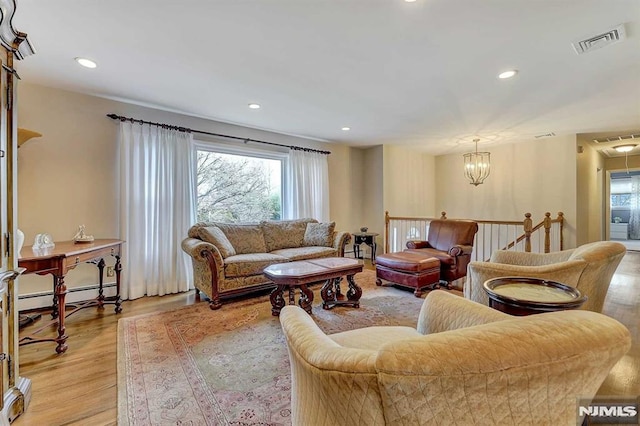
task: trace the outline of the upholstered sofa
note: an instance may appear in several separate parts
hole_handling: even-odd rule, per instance
[[[344,255],[344,250],[351,237],[348,232],[335,232],[335,223],[319,223],[314,218],[284,221],[265,221],[258,223],[197,223],[189,229],[188,236],[182,243],[183,250],[191,256],[196,294],[204,293],[209,299],[211,309],[217,309],[221,307],[223,299],[269,288],[275,286],[262,273],[263,269],[272,264],[293,261]]]
[[[291,422],[293,426],[418,425],[580,425],[576,407],[577,398],[591,400],[612,368],[631,347],[630,332],[618,321],[598,313],[580,310],[546,313],[521,317],[514,317],[441,290],[434,290],[426,296],[416,327],[376,326],[326,335],[306,312],[297,306],[286,306],[281,310],[280,319],[288,347],[292,374]]]

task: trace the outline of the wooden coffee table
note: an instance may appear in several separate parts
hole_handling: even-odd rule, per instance
[[[277,316],[285,305],[283,294],[285,289],[288,289],[289,295],[288,299],[290,305],[295,304],[295,287],[300,288],[300,297],[298,303],[307,313],[312,314],[313,291],[306,286],[310,284],[325,281],[321,291],[324,309],[330,309],[337,305],[348,305],[358,308],[362,290],[355,282],[354,275],[362,271],[363,267],[357,260],[339,257],[317,259],[276,264],[270,265],[264,269],[263,274],[277,285],[270,296],[272,307],[272,315]],[[349,287],[345,298],[340,289],[340,284],[342,276],[346,276]]]

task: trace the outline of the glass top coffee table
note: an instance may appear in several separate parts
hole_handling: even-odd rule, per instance
[[[587,300],[587,296],[583,295],[575,288],[559,282],[537,278],[519,277],[501,277],[487,280],[483,285],[489,299],[489,306],[493,308],[512,315],[528,315],[538,313],[558,311],[578,308]]]

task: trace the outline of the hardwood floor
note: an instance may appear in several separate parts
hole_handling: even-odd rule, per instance
[[[13,423],[17,426],[30,425],[115,425],[117,416],[116,357],[117,323],[119,318],[172,309],[195,303],[194,292],[184,294],[144,298],[123,303],[123,314],[115,315],[111,304],[103,311],[98,311],[94,308],[85,309],[73,315],[66,323],[70,336],[68,353],[56,356],[53,343],[40,343],[20,347],[20,373],[32,380],[32,400],[28,410]],[[605,305],[604,313],[617,319],[627,326],[632,333],[633,345],[628,354],[617,364],[599,391],[601,396],[640,396],[640,252],[628,252],[614,276]],[[52,328],[49,335],[54,336],[56,331]],[[49,314],[43,314],[42,322]],[[37,321],[32,327],[40,326]],[[369,263],[366,269],[373,269]]]

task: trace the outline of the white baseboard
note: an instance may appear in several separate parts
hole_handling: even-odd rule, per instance
[[[53,300],[53,291],[23,294],[18,297],[18,311],[33,310],[43,308],[51,307]],[[66,304],[73,302],[85,301],[97,298],[99,285],[95,284],[90,286],[85,286],[68,289],[65,301]],[[106,283],[103,286],[105,296],[114,296],[116,293],[115,289],[116,283]]]

